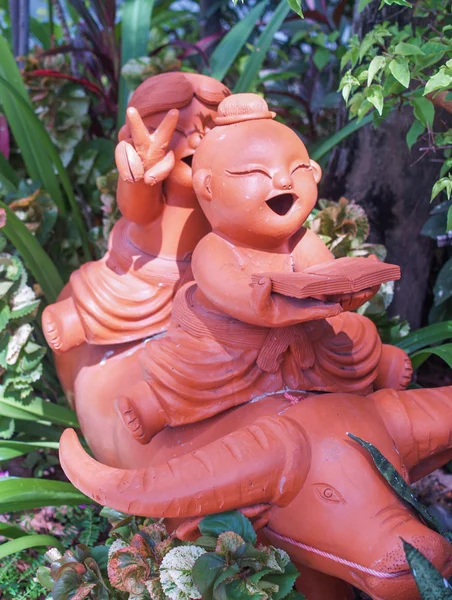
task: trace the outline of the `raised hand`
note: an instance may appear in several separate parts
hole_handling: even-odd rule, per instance
[[[169,111],[154,133],[150,134],[138,112],[135,108],[128,108],[126,116],[127,123],[131,136],[131,142],[123,140],[116,146],[115,157],[120,177],[125,181],[133,183],[144,179],[145,183],[152,186],[162,181],[168,176],[174,165],[175,160],[173,152],[167,150],[178,121],[179,111],[175,109]]]

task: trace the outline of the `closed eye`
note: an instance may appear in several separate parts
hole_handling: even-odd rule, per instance
[[[246,168],[234,170],[230,170],[226,169],[225,173],[231,176],[244,176],[254,174],[260,174],[264,175],[269,178],[272,176],[263,168],[259,167],[246,167]]]
[[[311,171],[312,169],[311,165],[304,163],[300,163],[292,170],[291,175],[300,170],[307,171]]]

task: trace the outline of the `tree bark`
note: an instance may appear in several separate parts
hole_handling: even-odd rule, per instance
[[[431,239],[419,234],[429,215],[431,189],[439,174],[439,164],[429,162],[426,158],[418,162],[419,152],[415,147],[409,152],[404,138],[411,123],[411,117],[404,111],[394,113],[375,130],[371,125],[362,129],[333,153],[321,192],[323,196],[335,199],[344,196],[359,203],[366,211],[370,221],[371,231],[370,241],[384,244],[388,251],[387,261],[400,265],[403,277],[395,286],[395,296],[389,310],[390,315],[400,315],[402,319],[408,320],[413,328],[421,326],[429,284],[429,278],[435,245]]]
[[[394,299],[389,310],[390,315],[397,315],[409,321],[413,328],[419,327],[425,315],[426,301],[429,289],[429,279],[435,245],[432,240],[419,234],[429,215],[431,189],[439,174],[439,164],[432,162],[428,156],[420,160],[419,144],[409,151],[405,140],[412,118],[410,108],[392,112],[383,124],[376,128],[371,125],[364,127],[337,147],[332,153],[321,190],[321,196],[337,200],[341,195],[359,203],[367,212],[371,227],[371,241],[382,243],[388,248],[387,261],[401,265],[402,280],[396,283]],[[384,8],[385,14],[378,10],[378,2],[373,2],[360,14],[356,12],[354,20],[354,30],[362,38],[375,24],[392,15],[392,20],[404,21],[409,14],[396,5]],[[339,128],[347,123],[347,111],[344,106],[339,112],[338,119]]]

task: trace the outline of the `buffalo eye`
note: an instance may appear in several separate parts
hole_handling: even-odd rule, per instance
[[[337,503],[346,503],[340,493],[331,486],[327,484],[318,483],[314,485],[316,492],[320,499],[325,501]]]

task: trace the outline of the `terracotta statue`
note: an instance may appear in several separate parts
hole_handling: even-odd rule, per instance
[[[348,394],[319,394],[298,398],[275,395],[237,407],[201,423],[165,430],[147,446],[147,465],[137,470],[122,470],[99,464],[83,450],[74,431],[67,430],[61,439],[60,454],[63,467],[71,482],[96,501],[128,513],[157,517],[184,519],[242,507],[262,516],[260,523],[262,539],[286,550],[304,575],[297,584],[310,600],[351,600],[351,588],[337,579],[358,587],[376,600],[414,600],[420,597],[404,557],[401,538],[414,545],[448,578],[452,573],[452,547],[445,539],[422,524],[415,515],[396,495],[377,471],[369,454],[348,436],[348,432],[374,444],[406,481],[413,482],[452,458],[452,388],[439,388],[433,390],[379,391],[366,397]],[[198,520],[178,526],[185,536],[196,528]]]
[[[165,338],[149,341],[141,356],[145,378],[117,399],[119,411],[132,436],[144,444],[167,425],[176,426],[208,418],[226,409],[278,390],[288,389],[365,394],[379,388],[404,389],[411,378],[411,364],[406,354],[398,348],[383,345],[372,321],[350,311],[360,306],[374,294],[382,282],[399,277],[399,268],[368,259],[348,258],[336,260],[318,236],[302,226],[317,201],[317,185],[321,176],[320,166],[310,159],[302,142],[294,132],[274,120],[264,100],[253,94],[231,95],[219,104],[215,128],[206,134],[196,150],[193,163],[193,181],[198,200],[213,230],[198,243],[193,255],[192,268],[195,281],[182,286],[174,300],[172,320]]]
[[[218,103],[230,93],[226,87],[214,79],[198,74],[166,73],[150,78],[138,87],[130,100],[127,112],[127,124],[121,129],[115,157],[119,173],[117,200],[123,216],[115,226],[109,239],[109,250],[102,260],[85,264],[71,275],[70,285],[59,302],[46,308],[43,315],[43,329],[49,344],[55,352],[64,352],[87,342],[98,345],[116,344],[143,339],[165,330],[170,318],[173,295],[181,283],[191,279],[190,258],[195,245],[209,230],[209,226],[198,204],[192,187],[191,172],[192,156],[203,135],[212,127]]]
[[[165,94],[131,98],[140,114],[131,109],[116,155],[121,181],[117,196],[123,217],[114,230],[106,259],[85,266],[73,275],[59,302],[45,310],[44,328],[58,354],[57,363],[64,387],[75,392],[77,413],[84,436],[98,461],[87,456],[73,432],[65,432],[61,441],[61,463],[70,480],[94,500],[129,513],[168,518],[181,534],[193,535],[200,515],[232,509],[251,510],[262,539],[287,550],[304,575],[298,584],[311,600],[351,600],[351,583],[368,593],[374,600],[401,600],[419,598],[402,552],[400,536],[419,548],[448,577],[452,572],[452,547],[440,536],[428,529],[405,507],[379,475],[367,453],[347,435],[348,431],[376,445],[407,481],[415,481],[452,457],[452,389],[403,391],[411,377],[411,362],[402,350],[382,344],[373,323],[352,311],[370,298],[382,282],[399,278],[398,268],[372,259],[335,259],[319,238],[302,225],[316,202],[320,168],[308,155],[303,143],[290,129],[275,121],[265,102],[258,95],[229,95],[220,84],[212,98],[193,75],[189,104],[164,105]],[[190,167],[182,159],[193,155],[193,184],[199,206],[192,188]],[[155,101],[151,113],[144,106]]]

